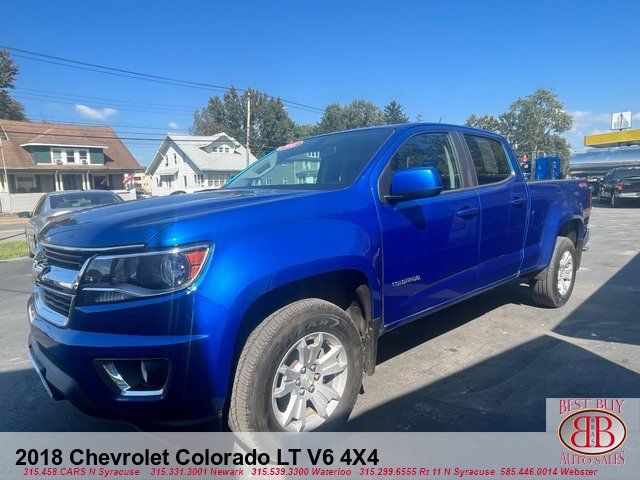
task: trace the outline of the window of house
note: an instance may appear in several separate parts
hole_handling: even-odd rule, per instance
[[[183,176],[183,186],[186,187],[187,187],[187,176],[185,176],[187,175]]]
[[[177,157],[176,153],[173,153],[174,163],[175,164],[179,163],[177,161]]]
[[[75,163],[75,150],[65,150],[66,163]]]
[[[272,179],[270,178],[266,178],[266,185],[272,185]]]
[[[62,163],[62,153],[61,149],[51,149],[51,151],[52,159],[53,163]]]
[[[288,179],[285,177],[283,177],[282,180],[282,184],[286,184],[288,183]]]
[[[225,147],[224,149],[225,153],[229,153],[230,152],[230,148],[229,147]]]
[[[168,157],[165,154],[164,159],[164,163],[165,167],[168,167],[169,163]]]
[[[511,165],[502,144],[496,140],[476,135],[464,134],[465,139],[474,165],[479,185],[484,185],[502,181],[512,175]]]
[[[94,175],[93,178],[94,188],[106,190],[109,189],[109,185],[108,176],[102,175]]]
[[[161,187],[167,187],[171,188],[173,185],[173,176],[169,175],[162,175],[160,176],[160,180],[159,182]]]
[[[211,187],[212,185],[213,187],[213,174],[207,174],[207,186]]]
[[[88,151],[86,150],[79,150],[78,153],[78,155],[80,163],[84,164],[88,163]]]
[[[448,133],[427,133],[419,134],[409,138],[405,143],[400,146],[390,161],[392,172],[403,169],[419,167],[434,167],[440,175],[444,190],[451,190],[461,187],[460,175],[456,159],[454,148]]]

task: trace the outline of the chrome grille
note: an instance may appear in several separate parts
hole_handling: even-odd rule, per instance
[[[63,268],[74,270],[80,270],[84,264],[86,260],[92,256],[94,252],[79,250],[69,250],[42,244],[42,253],[46,259],[46,260],[49,265],[54,265]]]
[[[64,292],[57,288],[39,283],[38,285],[40,293],[40,297],[44,304],[53,310],[67,317],[69,316],[74,296],[75,295]]]

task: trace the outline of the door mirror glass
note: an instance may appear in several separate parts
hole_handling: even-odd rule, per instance
[[[23,212],[19,212],[18,215],[19,218],[31,218],[32,214],[30,212],[24,211]]]
[[[394,203],[421,198],[426,198],[439,195],[443,189],[441,178],[436,168],[432,167],[419,167],[399,170],[394,173],[391,183],[391,194],[385,197],[390,203]]]

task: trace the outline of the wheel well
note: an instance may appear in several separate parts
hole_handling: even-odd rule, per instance
[[[369,283],[365,274],[357,270],[343,270],[314,276],[289,283],[276,288],[264,294],[252,303],[245,314],[239,334],[237,343],[241,346],[254,328],[270,314],[287,305],[301,299],[310,298],[319,298],[335,304],[344,310],[353,320],[361,334],[365,332],[371,317],[371,295]]]
[[[264,294],[254,301],[247,310],[236,337],[234,352],[225,410],[227,409],[238,359],[241,351],[254,328],[268,316],[283,307],[298,300],[309,298],[319,298],[335,304],[344,310],[355,323],[360,333],[364,337],[370,329],[372,310],[371,291],[368,279],[365,274],[357,270],[343,270],[314,276],[289,283],[276,288]]]
[[[569,239],[573,242],[575,247],[577,247],[579,237],[582,226],[582,222],[578,219],[574,219],[564,223],[561,227],[558,233],[558,236],[570,238]]]

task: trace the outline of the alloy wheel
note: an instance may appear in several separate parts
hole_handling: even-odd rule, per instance
[[[346,388],[348,369],[347,352],[338,338],[326,332],[317,332],[306,335],[296,342],[286,353],[279,364],[273,381],[271,400],[272,411],[279,425],[286,430],[295,432],[314,430],[326,422],[335,410]]]
[[[567,294],[571,286],[573,279],[574,272],[573,257],[570,251],[565,251],[560,260],[558,271],[558,278],[557,285],[559,293],[563,296]]]

